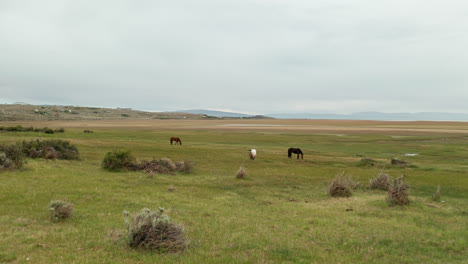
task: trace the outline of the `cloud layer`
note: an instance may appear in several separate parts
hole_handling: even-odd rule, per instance
[[[115,1],[42,1],[2,0],[0,6],[0,103],[23,101],[31,103],[118,107],[130,107],[143,110],[170,110],[196,108],[225,109],[253,113],[292,112],[313,112],[346,113],[365,111],[399,112],[408,111],[468,112],[468,76],[468,55],[465,50],[468,45],[468,2],[455,0],[437,1],[373,1],[369,0],[351,1],[332,0],[314,1],[286,0]]]

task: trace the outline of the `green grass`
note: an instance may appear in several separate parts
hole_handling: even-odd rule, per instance
[[[389,135],[324,135],[305,133],[244,131],[156,130],[130,128],[110,129],[91,128],[94,134],[84,134],[81,129],[67,129],[65,134],[41,135],[42,138],[58,138],[72,141],[80,148],[81,161],[29,160],[23,170],[0,172],[0,263],[54,263],[393,263],[467,263],[468,231],[468,137],[454,136],[421,136],[393,137]],[[156,209],[163,206],[174,221],[185,226],[189,248],[181,254],[160,254],[131,249],[126,246],[123,210],[136,212],[145,207]],[[387,168],[385,172],[395,177],[405,174],[410,187],[410,205],[405,207],[387,207],[385,192],[357,189],[350,198],[331,198],[327,196],[327,184],[342,171],[365,184],[379,172],[378,168],[356,166],[361,158],[356,154],[389,163],[394,156],[416,164],[416,168]],[[195,162],[194,172],[190,174],[164,175],[149,176],[141,172],[109,172],[100,168],[105,153],[116,149],[128,149],[140,160],[167,157],[175,161],[188,160]],[[62,222],[52,224],[48,208],[50,200],[64,200],[74,204],[74,216]],[[34,139],[38,133],[9,133],[1,133],[0,143]],[[287,159],[287,147],[300,147],[305,153],[304,160]],[[441,186],[441,203],[431,203],[431,196],[437,185]],[[242,180],[234,178],[240,166],[247,167],[248,177]],[[181,137],[183,146],[169,145],[169,137],[174,135]],[[254,163],[249,160],[248,151],[256,147],[258,155]],[[403,153],[420,153],[413,157],[404,157]],[[177,188],[174,193],[166,190],[172,185]]]

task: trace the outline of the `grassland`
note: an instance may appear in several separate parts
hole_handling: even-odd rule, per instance
[[[175,120],[150,120],[146,121],[1,122],[0,126],[15,125],[56,128],[65,127],[65,134],[48,134],[0,132],[0,143],[13,142],[40,137],[66,139],[79,146],[82,160],[78,161],[28,160],[25,170],[0,172],[0,263],[145,263],[468,263],[468,124],[452,122],[381,122],[359,121],[243,120],[215,121]],[[135,212],[145,207],[152,208],[164,207],[175,221],[185,226],[189,248],[181,254],[160,254],[131,249],[126,246],[122,210]],[[395,177],[405,174],[410,187],[410,206],[387,207],[384,192],[358,188],[350,198],[330,198],[327,194],[327,186],[330,180],[343,171],[364,185],[379,172],[379,168],[356,166],[362,157],[369,157],[388,165],[391,158],[405,159],[418,167],[413,168],[387,167],[385,171]],[[99,168],[105,153],[116,149],[128,149],[139,159],[168,157],[175,161],[190,160],[196,163],[193,174],[161,175],[147,175],[141,172],[109,172]],[[58,199],[69,201],[75,205],[74,218],[54,224],[49,220],[48,203]],[[304,160],[287,159],[287,147],[300,147],[305,153]],[[430,198],[437,185],[441,186],[442,202],[434,203]],[[247,167],[248,177],[243,180],[236,179],[235,175],[240,166]],[[170,146],[170,136],[179,136],[183,142],[183,146]],[[247,150],[257,148],[257,160],[250,162]],[[83,129],[92,129],[94,134],[83,133]],[[404,156],[407,152],[420,154],[415,156]],[[174,186],[177,190],[169,193],[169,186]]]

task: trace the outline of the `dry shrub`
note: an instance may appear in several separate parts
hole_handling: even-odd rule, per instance
[[[242,165],[237,172],[236,177],[238,179],[244,179],[247,175],[246,167],[245,169]]]
[[[73,213],[73,204],[65,202],[66,201],[57,200],[53,200],[55,201],[51,201],[49,205],[49,209],[51,214],[51,220],[55,222],[59,221],[64,220],[71,217]]]
[[[409,186],[405,183],[404,182],[403,177],[401,177],[393,180],[389,187],[388,191],[387,202],[390,206],[400,205],[401,206],[409,204],[408,192]]]
[[[54,149],[56,148],[50,147],[46,147],[44,150],[45,155],[44,156],[45,159],[57,159],[59,155],[58,156],[58,152]]]
[[[191,173],[193,169],[194,165],[195,164],[191,161],[180,161],[175,163],[177,172],[187,173]]]
[[[128,231],[127,242],[130,247],[135,248],[139,248],[149,250],[155,250],[159,252],[177,252],[182,251],[186,248],[187,244],[183,227],[175,223],[164,213],[164,209],[160,208],[156,211],[152,211],[148,208],[144,208],[138,213],[132,216],[126,210],[124,213],[126,225]]]
[[[141,170],[147,173],[156,174],[156,173],[163,174],[175,174],[176,172],[191,173],[193,168],[193,163],[190,161],[183,161],[175,163],[169,158],[162,158],[159,160],[154,159],[150,161],[144,160],[139,163],[134,165],[133,170]]]
[[[440,187],[440,185],[438,185],[436,190],[433,194],[432,196],[432,200],[435,202],[439,202],[441,198]]]
[[[389,187],[391,179],[391,176],[383,172],[383,170],[381,170],[374,179],[370,179],[369,186],[370,189],[374,189],[383,190],[387,191]]]
[[[355,181],[349,176],[345,175],[344,172],[335,177],[335,179],[329,184],[328,189],[328,194],[333,197],[348,197],[352,196],[352,192],[351,189],[356,189],[359,185],[359,183]]]

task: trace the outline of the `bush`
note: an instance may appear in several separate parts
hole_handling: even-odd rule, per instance
[[[352,178],[343,174],[345,173],[340,173],[342,174],[337,175],[333,181],[329,184],[328,189],[328,194],[333,197],[348,197],[352,196],[352,193],[351,189],[357,187],[359,183],[357,183],[351,179]]]
[[[26,163],[25,159],[25,155],[23,154],[21,146],[18,144],[1,144],[0,147],[0,169],[17,169],[22,168],[25,163]]]
[[[135,165],[135,158],[131,153],[130,151],[117,150],[115,151],[106,153],[102,162],[102,167],[109,170],[113,171],[125,169],[130,169],[134,167]]]
[[[187,245],[185,238],[185,233],[183,227],[175,223],[164,213],[164,209],[160,208],[156,211],[151,211],[150,209],[144,208],[137,214],[131,217],[128,211],[124,211],[125,220],[128,233],[127,240],[128,245],[133,248],[139,248],[149,250],[155,250],[159,252],[176,252],[183,251]]]
[[[409,188],[407,184],[403,182],[403,177],[399,177],[401,178],[394,179],[390,185],[388,190],[387,203],[391,206],[399,205],[401,206],[409,204],[408,191]]]
[[[73,204],[65,202],[66,201],[57,200],[53,200],[55,201],[51,201],[49,205],[49,209],[51,214],[51,219],[54,223],[55,222],[61,221],[71,217],[73,213]]]
[[[137,171],[143,171],[147,173],[172,174],[176,172],[191,173],[193,167],[193,163],[189,161],[183,161],[175,163],[170,159],[166,158],[162,158],[159,160],[154,159],[152,160],[144,160],[137,164],[134,164],[129,167],[129,169]]]
[[[245,168],[242,165],[237,172],[236,177],[238,179],[243,179],[247,176],[247,172]]]
[[[383,170],[381,170],[374,179],[371,179],[369,184],[369,188],[372,189],[384,190],[387,191],[389,187],[391,179],[391,176],[383,172]]]
[[[176,167],[176,171],[178,172],[187,173],[191,173],[193,171],[194,163],[190,161],[180,161],[175,163]]]
[[[362,158],[357,165],[357,166],[362,167],[370,167],[374,166],[378,163],[377,161],[370,158]]]
[[[50,140],[40,140],[22,141],[22,150],[25,155],[32,158],[64,159],[67,160],[77,160],[80,158],[79,153],[77,146],[72,144],[68,141],[56,139]]]

